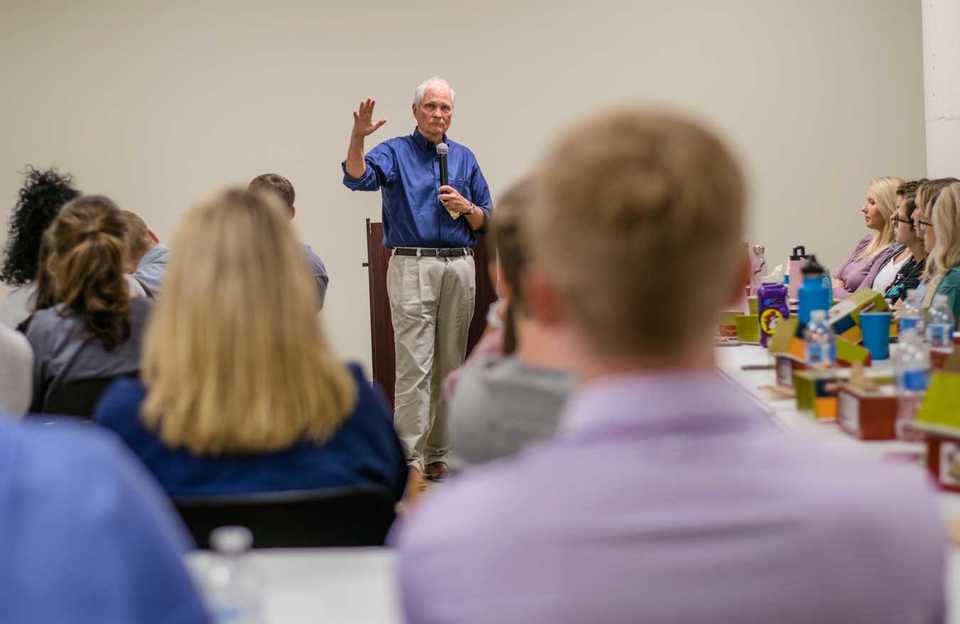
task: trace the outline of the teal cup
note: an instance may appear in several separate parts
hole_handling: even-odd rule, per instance
[[[870,353],[872,360],[876,361],[888,359],[892,316],[892,312],[865,312],[860,315],[860,327],[863,339],[863,344]]]

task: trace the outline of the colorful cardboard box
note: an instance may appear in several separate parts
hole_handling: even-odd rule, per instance
[[[828,321],[833,329],[836,336],[854,344],[859,344],[862,340],[862,334],[859,327],[859,315],[864,312],[878,312],[890,310],[882,294],[867,288],[861,288],[836,304],[828,311]]]
[[[862,440],[891,440],[897,438],[896,423],[898,405],[896,391],[893,385],[862,387],[850,383],[840,386],[838,393],[838,406],[837,421],[841,429],[847,433]]]
[[[942,489],[960,492],[960,352],[955,351],[947,360],[942,369],[933,372],[925,397],[918,411],[913,426],[924,434],[926,445],[926,460],[928,471]]]
[[[841,390],[849,381],[853,368],[835,368],[833,369],[810,369],[794,372],[794,386],[796,394],[796,405],[798,410],[811,411],[816,419],[822,421],[832,421],[837,419],[839,408],[838,396]],[[868,371],[864,373],[873,385],[889,385],[893,383],[892,373],[885,371]]]
[[[809,369],[794,372],[793,378],[796,395],[796,405],[798,410],[811,411],[816,419],[822,421],[834,421],[837,414],[837,393],[842,382],[846,377],[844,369],[824,369],[818,370]]]

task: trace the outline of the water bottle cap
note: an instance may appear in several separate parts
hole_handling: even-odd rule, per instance
[[[210,536],[210,543],[214,550],[220,553],[227,554],[236,554],[249,550],[253,542],[253,537],[251,532],[248,528],[241,526],[225,526],[215,529]]]
[[[797,246],[793,248],[790,260],[798,261],[806,258],[807,257],[804,246]]]
[[[826,320],[827,311],[820,309],[814,309],[816,310],[811,310],[810,315],[810,319],[813,321],[822,321]]]
[[[818,263],[815,255],[812,254],[807,256],[807,260],[801,270],[802,274],[806,277],[814,275],[822,275],[825,271],[824,267]]]

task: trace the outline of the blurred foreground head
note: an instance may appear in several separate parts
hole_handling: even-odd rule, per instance
[[[530,238],[538,287],[527,295],[533,306],[571,325],[584,350],[594,357],[627,360],[639,358],[669,366],[688,352],[710,346],[718,312],[742,292],[742,248],[746,193],[742,171],[728,147],[713,132],[682,116],[629,108],[593,117],[566,132],[547,155],[536,177],[538,186],[530,217]]]

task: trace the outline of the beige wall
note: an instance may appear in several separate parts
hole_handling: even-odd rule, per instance
[[[926,149],[927,171],[929,177],[960,177],[960,62],[960,40],[957,36],[957,26],[960,22],[960,3],[955,0],[924,0],[922,9],[925,106],[927,141]]]
[[[374,0],[336,8],[317,2],[155,2],[150,10],[122,0],[34,2],[4,0],[0,32],[0,72],[5,90],[0,102],[0,201],[11,206],[23,164],[56,165],[75,173],[83,191],[108,193],[125,207],[140,212],[166,240],[192,201],[216,188],[271,170],[289,176],[298,188],[298,228],[327,263],[333,277],[326,316],[337,347],[345,356],[370,361],[363,219],[379,217],[379,196],[349,192],[340,185],[339,162],[344,156],[352,109],[362,97],[374,96],[388,124],[374,138],[409,132],[413,126],[409,108],[414,85],[431,74],[448,76],[459,94],[451,136],[473,147],[495,193],[530,166],[559,127],[599,106],[627,102],[679,106],[712,122],[736,144],[750,171],[753,195],[752,238],[766,244],[770,258],[778,261],[794,243],[805,243],[835,266],[864,230],[858,211],[867,181],[877,175],[915,176],[924,173],[924,129],[920,10],[916,0],[730,0],[561,3],[543,2],[396,3]]]

